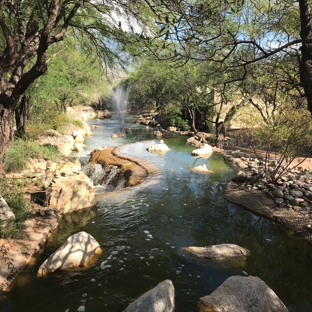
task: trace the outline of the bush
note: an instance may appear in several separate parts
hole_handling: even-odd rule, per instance
[[[24,199],[23,188],[25,186],[25,182],[20,180],[10,179],[6,178],[5,175],[2,175],[0,181],[0,193],[14,213],[16,218],[17,219],[7,222],[5,222],[5,226],[0,226],[0,237],[3,238],[15,237],[22,228],[23,227],[22,222],[26,219],[28,210],[28,202]]]
[[[35,114],[28,122],[26,137],[30,139],[35,139],[41,136],[46,135],[51,135],[51,129],[59,132],[63,134],[68,134],[68,125],[73,124],[81,128],[83,127],[82,121],[75,119],[71,118],[64,113],[60,111],[54,110],[45,111],[45,113]]]
[[[165,128],[168,125],[177,127],[178,129],[185,130],[185,131],[190,130],[190,127],[187,120],[186,120],[181,117],[182,115],[181,109],[173,105],[168,105],[166,108],[161,111],[160,112],[161,115],[165,122]]]
[[[61,156],[55,146],[49,145],[42,146],[32,141],[27,140],[25,141],[20,139],[11,143],[8,147],[5,153],[4,162],[4,169],[6,172],[19,171],[25,169],[27,162],[29,158],[40,158],[49,159],[55,161],[59,160]]]
[[[252,134],[254,141],[254,147],[255,153],[257,148],[266,150],[266,155],[264,160],[260,160],[264,163],[264,173],[265,177],[268,182],[274,182],[278,179],[289,169],[297,167],[309,154],[312,143],[312,122],[310,113],[306,110],[302,109],[292,109],[285,106],[284,110],[277,116],[274,116],[268,125],[258,130],[253,131]],[[272,166],[271,158],[272,152],[276,152],[280,155],[275,159],[275,165]],[[293,161],[298,157],[303,159],[296,165],[292,165]]]

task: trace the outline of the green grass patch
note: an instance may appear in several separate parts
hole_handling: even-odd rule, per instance
[[[3,174],[0,178],[0,193],[7,203],[12,210],[15,215],[16,220],[4,221],[0,221],[0,238],[5,238],[16,237],[19,232],[23,227],[23,222],[26,218],[28,214],[28,204],[24,197],[23,189],[25,185],[25,180],[8,179]]]
[[[83,124],[81,120],[74,119],[70,117],[64,113],[59,111],[46,111],[38,114],[29,120],[27,127],[27,131],[26,136],[29,139],[37,139],[38,137],[47,135],[50,136],[53,132],[50,130],[55,130],[63,134],[69,134],[69,129],[67,125],[72,124],[81,128],[83,128]]]
[[[5,153],[4,164],[4,170],[7,172],[14,172],[22,170],[26,168],[27,162],[30,158],[41,158],[48,159],[54,161],[58,161],[61,157],[56,147],[51,145],[44,145],[42,146],[32,141],[19,139],[11,143],[8,147]]]

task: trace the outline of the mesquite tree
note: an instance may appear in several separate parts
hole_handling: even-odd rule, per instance
[[[71,30],[71,34],[80,40],[80,49],[85,48],[97,54],[102,63],[109,66],[116,60],[120,60],[125,54],[118,54],[119,48],[125,51],[125,46],[130,46],[136,36],[132,24],[141,30],[147,25],[148,14],[138,16],[145,4],[140,1],[132,1],[128,3],[122,0],[95,1],[81,0],[44,0],[40,1],[30,0],[0,0],[0,127],[0,161],[8,144],[13,139],[13,128],[14,112],[17,108],[25,92],[36,79],[47,72],[48,62],[46,53],[50,46],[63,40],[64,36]]]
[[[240,89],[245,88],[244,80],[255,78],[249,68],[258,63],[266,64],[263,68],[275,63],[271,61],[272,57],[282,59],[291,55],[295,58],[299,58],[297,73],[301,80],[292,87],[297,88],[299,97],[303,97],[306,101],[296,101],[295,106],[300,102],[312,112],[312,0],[197,0],[191,1],[159,0],[150,5],[158,17],[159,32],[158,39],[166,40],[165,44],[151,44],[154,40],[147,40],[146,46],[149,52],[161,59],[172,59],[179,65],[191,60],[196,60],[201,63],[206,63],[209,67],[213,62],[219,68],[212,74],[216,77],[219,72],[218,84],[214,86],[226,99],[232,91],[231,85],[236,84]],[[252,94],[254,90],[244,90],[245,95]],[[241,81],[242,87],[238,86]]]

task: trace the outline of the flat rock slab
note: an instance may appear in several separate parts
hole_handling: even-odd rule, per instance
[[[199,307],[199,312],[276,312],[287,312],[288,310],[281,300],[277,296],[273,290],[263,281],[258,277],[248,276],[250,277],[233,276],[229,278],[210,295],[200,298]]]
[[[213,245],[205,247],[199,247],[193,246],[181,248],[183,249],[181,250],[189,254],[198,258],[208,259],[212,259],[221,260],[235,258],[243,258],[247,257],[250,253],[248,249],[239,246],[235,244],[220,244],[216,245]]]
[[[122,169],[125,173],[126,178],[127,176],[126,185],[127,187],[134,186],[141,183],[148,175],[158,172],[156,168],[151,164],[149,164],[145,161],[123,155],[119,147],[106,147],[108,148],[93,151],[91,157],[90,162],[90,166],[99,162],[103,162],[106,166],[111,165],[122,167]]]

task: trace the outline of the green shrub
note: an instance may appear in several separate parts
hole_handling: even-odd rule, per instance
[[[12,221],[5,222],[5,226],[0,226],[0,237],[3,238],[15,237],[23,227],[23,221],[26,219],[28,211],[28,204],[24,197],[23,188],[25,185],[25,181],[23,180],[9,179],[2,175],[0,181],[0,193],[14,213],[15,215],[15,220],[10,220]]]
[[[184,131],[190,130],[190,125],[189,127],[188,121],[182,118],[182,113],[180,108],[173,105],[169,105],[164,109],[163,109],[160,113],[164,119],[165,123],[171,126],[174,126],[181,130],[186,130]]]
[[[282,176],[287,170],[295,167],[300,164],[293,165],[293,161],[297,158],[300,158],[302,162],[306,157],[310,155],[312,143],[312,122],[310,113],[306,110],[302,109],[293,109],[285,105],[284,109],[279,115],[273,116],[272,120],[264,127],[252,132],[255,154],[257,149],[262,149],[266,150],[266,156],[264,160],[264,173],[265,179],[269,182],[274,182]],[[273,152],[277,152],[279,156],[275,157],[275,167],[270,166],[270,162]]]
[[[40,158],[49,159],[55,161],[59,160],[61,156],[60,155],[56,147],[49,145],[42,146],[32,141],[28,140],[25,141],[20,139],[11,143],[8,147],[5,153],[4,164],[4,169],[6,172],[19,171],[25,169],[27,162],[29,158]]]
[[[41,136],[46,135],[51,135],[51,129],[59,132],[63,134],[68,134],[68,125],[73,124],[81,128],[83,127],[82,121],[72,118],[67,115],[63,112],[55,110],[50,110],[43,112],[36,114],[30,119],[28,123],[26,137],[30,139],[36,139]]]

